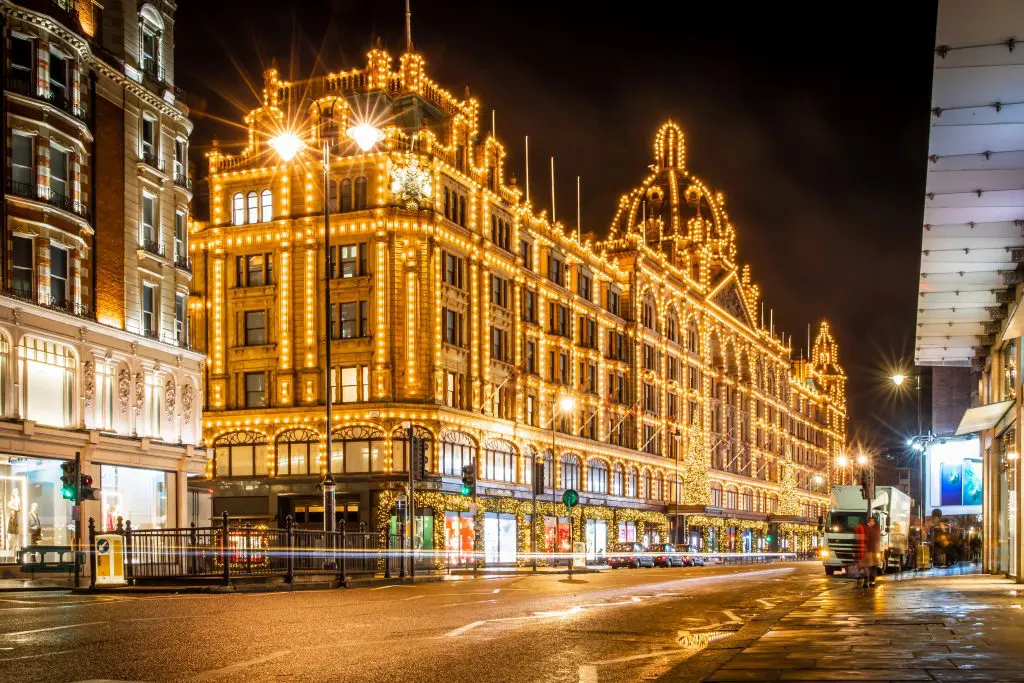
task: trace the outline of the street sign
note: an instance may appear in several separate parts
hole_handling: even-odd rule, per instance
[[[124,538],[118,534],[104,534],[96,537],[95,547],[96,565],[96,571],[95,584],[100,585],[125,585],[123,554],[124,546]]]
[[[568,489],[563,493],[562,500],[563,502],[570,511],[572,507],[578,504],[579,500],[579,495],[577,491],[572,489]]]

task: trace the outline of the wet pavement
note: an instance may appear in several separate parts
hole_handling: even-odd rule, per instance
[[[882,578],[874,589],[856,589],[852,580],[836,579],[823,592],[811,598],[753,638],[741,633],[710,645],[703,656],[719,658],[716,670],[694,679],[694,662],[663,676],[661,680],[770,681],[1024,681],[1024,586],[1002,577],[980,574],[976,567],[964,566],[954,569]]]

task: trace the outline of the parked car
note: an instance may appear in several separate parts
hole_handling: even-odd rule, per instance
[[[607,554],[603,559],[611,568],[626,567],[638,568],[643,567],[653,568],[655,566],[653,556],[646,554],[646,549],[641,543],[635,542],[613,543],[607,550]]]
[[[653,554],[653,561],[655,566],[668,567],[680,567],[684,566],[684,560],[683,555],[678,552],[676,547],[670,543],[656,543],[648,546],[648,552]]]
[[[690,557],[692,561],[692,566],[696,566],[703,567],[705,566],[705,562],[704,558],[698,555],[695,555]]]

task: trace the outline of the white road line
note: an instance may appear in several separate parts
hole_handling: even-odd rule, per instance
[[[365,589],[371,591],[375,591],[393,588],[413,588],[413,585],[397,584],[388,585]]]
[[[723,613],[728,617],[731,622],[743,622],[736,614],[729,610],[723,610]]]
[[[66,650],[52,651],[6,658],[0,659],[0,662],[5,662],[52,656],[57,655],[65,654],[78,651],[71,649]]]
[[[596,666],[590,665],[583,665],[579,667],[579,683],[598,683],[598,678]]]
[[[426,597],[425,595],[417,595],[410,597],[401,599],[401,601],[409,601],[419,599]]]
[[[446,635],[449,637],[453,637],[458,636],[471,630],[486,623],[485,621],[476,621],[471,623],[448,632]]]
[[[495,603],[498,601],[491,599],[493,600],[483,600],[473,601],[467,602],[453,603],[446,604],[441,606],[442,608],[449,607],[467,605],[473,604],[490,603]]]
[[[1,635],[11,637],[46,632],[96,625],[109,623],[105,621],[99,621],[97,622],[91,622],[50,627],[23,631],[6,633]]]
[[[767,608],[774,608],[776,605],[772,602],[766,599],[757,599],[757,601],[761,603]]]
[[[202,673],[191,678],[192,681],[204,681],[224,677],[239,671],[291,654],[291,651],[284,650],[270,653],[261,657],[220,668]]]

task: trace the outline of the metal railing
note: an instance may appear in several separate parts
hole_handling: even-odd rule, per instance
[[[163,173],[165,169],[165,164],[164,160],[160,158],[157,152],[143,149],[140,154],[141,161],[142,161],[147,165]]]
[[[90,560],[91,576],[95,577],[95,554],[91,552],[99,533],[114,533],[124,536],[125,578],[129,583],[197,579],[215,579],[227,585],[234,578],[272,576],[281,576],[290,582],[298,575],[332,575],[345,582],[348,575],[373,574],[377,572],[381,553],[378,533],[298,529],[289,515],[284,529],[248,525],[232,526],[226,512],[218,526],[161,529],[134,529],[130,522],[119,523],[115,531],[97,532],[94,518],[89,519]]]
[[[164,244],[158,241],[147,239],[142,239],[140,242],[140,248],[149,253],[164,258],[166,250]]]
[[[192,187],[192,181],[183,173],[177,172],[174,176],[174,184],[187,190],[191,191]]]
[[[193,272],[193,265],[191,260],[187,256],[181,255],[176,255],[174,262],[175,267],[181,270],[191,273]]]
[[[21,76],[9,75],[6,79],[6,90],[31,98],[48,103],[83,122],[88,122],[88,112],[86,107],[80,103],[76,104],[73,97],[66,92],[52,89],[40,91],[37,86],[35,80]]]
[[[68,212],[76,214],[88,221],[91,217],[86,207],[82,202],[74,200],[49,188],[44,187],[31,183],[26,183],[9,180],[7,186],[7,192],[13,195],[44,202]]]
[[[144,57],[142,63],[141,71],[145,77],[157,83],[163,84],[163,71],[160,67],[158,60],[150,57]]]

